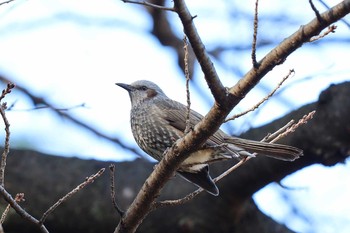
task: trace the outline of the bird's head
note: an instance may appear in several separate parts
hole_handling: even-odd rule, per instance
[[[117,85],[128,91],[130,98],[132,106],[137,106],[137,105],[146,101],[152,100],[156,98],[166,97],[166,96],[162,90],[154,83],[150,81],[144,80],[140,80],[132,83],[131,84],[117,83],[115,84]]]

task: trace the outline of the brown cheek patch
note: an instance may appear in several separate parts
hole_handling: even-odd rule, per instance
[[[148,89],[147,92],[147,97],[150,98],[154,97],[158,94],[157,93],[154,89]]]

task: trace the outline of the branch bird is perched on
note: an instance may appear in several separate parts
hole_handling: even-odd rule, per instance
[[[186,121],[187,107],[182,104],[167,97],[163,91],[158,86],[152,82],[144,80],[140,80],[131,84],[115,83],[119,86],[128,91],[131,101],[131,127],[134,138],[141,149],[151,156],[159,161],[162,159],[164,151],[173,145],[179,138],[183,137],[186,126]],[[219,194],[219,191],[209,174],[208,164],[215,161],[234,158],[241,159],[251,156],[255,153],[262,154],[274,158],[287,161],[292,161],[298,158],[302,155],[302,150],[288,145],[274,144],[243,139],[230,136],[219,130],[208,139],[201,149],[191,154],[181,165],[177,172],[183,177],[189,181],[204,189],[215,196]],[[191,127],[193,127],[204,117],[191,109],[189,118]]]

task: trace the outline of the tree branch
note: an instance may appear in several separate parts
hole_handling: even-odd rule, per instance
[[[7,157],[8,153],[9,155],[10,147],[10,143],[9,145],[10,139],[10,124],[6,116],[5,110],[7,109],[7,104],[6,102],[2,103],[1,102],[5,97],[7,94],[11,93],[12,89],[16,86],[12,83],[8,81],[6,89],[3,90],[1,95],[0,98],[0,114],[2,117],[5,127],[5,134],[4,150],[1,157],[0,174],[0,185],[4,187],[4,177],[6,165]]]
[[[248,93],[260,80],[264,76],[276,66],[283,63],[290,54],[307,42],[314,36],[319,35],[319,33],[333,23],[341,19],[350,12],[350,0],[345,0],[340,3],[329,10],[320,15],[322,19],[322,23],[316,18],[307,24],[300,27],[300,29],[280,43],[280,44],[271,51],[259,62],[259,66],[257,69],[253,68],[233,87],[229,91],[231,95],[236,96],[240,99]]]
[[[28,220],[28,221],[33,223],[36,225],[38,225],[41,232],[45,233],[49,233],[45,226],[44,225],[40,223],[40,221],[35,218],[23,209],[10,194],[6,191],[4,187],[0,185],[0,192],[3,197],[11,206],[17,213],[19,215],[24,219]]]
[[[216,101],[214,105],[207,115],[187,134],[166,152],[163,158],[149,177],[145,182],[137,196],[121,220],[115,232],[134,232],[151,209],[162,188],[165,184],[173,175],[175,171],[180,165],[189,155],[200,147],[219,127],[233,107],[237,105],[243,98],[262,78],[266,74],[276,66],[280,64],[293,52],[312,37],[320,33],[320,31],[349,13],[350,9],[350,0],[344,1],[321,15],[323,22],[321,23],[316,19],[304,26],[274,49],[261,60],[258,68],[253,68],[233,87],[229,89],[229,95],[225,90],[220,81],[212,63],[196,30],[193,23],[193,18],[190,14],[183,0],[174,1],[176,10],[183,24],[185,32],[191,44],[203,71],[208,84]]]
[[[190,42],[197,59],[201,67],[208,85],[217,103],[221,104],[225,101],[226,97],[226,90],[222,84],[211,60],[199,35],[193,22],[194,17],[192,17],[185,3],[185,1],[181,0],[175,0],[174,4],[176,11],[183,25],[185,33],[187,36]]]
[[[101,168],[97,173],[92,175],[85,180],[85,181],[80,184],[75,188],[61,198],[46,211],[42,216],[39,222],[41,226],[45,221],[49,214],[50,214],[60,205],[71,197],[76,193],[81,190],[87,185],[92,183],[105,172],[105,168]]]

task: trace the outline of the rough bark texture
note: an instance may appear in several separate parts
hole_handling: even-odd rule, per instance
[[[304,150],[304,156],[295,162],[289,163],[266,158],[257,158],[251,160],[219,183],[220,197],[215,197],[204,193],[189,203],[181,206],[159,209],[149,215],[140,226],[139,232],[292,232],[286,227],[275,222],[258,210],[251,198],[252,194],[271,182],[278,181],[287,175],[312,164],[319,163],[329,166],[343,161],[349,156],[350,146],[350,123],[349,119],[350,103],[350,82],[331,86],[321,94],[318,102],[307,105],[263,127],[249,131],[242,137],[258,139],[280,127],[291,119],[297,119],[312,110],[317,110],[315,118],[282,142],[296,146]],[[96,172],[103,167],[107,167],[111,163],[92,160],[82,160],[75,158],[67,158],[45,155],[37,152],[24,150],[11,150],[8,160],[6,172],[5,187],[14,195],[18,192],[25,192],[26,201],[22,205],[36,217],[41,216],[44,211],[58,199],[77,185],[88,176]],[[47,220],[46,225],[50,232],[112,232],[118,223],[118,217],[111,204],[110,197],[108,171],[103,176],[58,208]],[[152,170],[155,165],[141,160],[130,162],[116,163],[116,174],[118,201],[124,209],[131,203],[144,181]],[[160,198],[165,199],[180,197],[192,190],[194,186],[178,178],[173,178],[165,187]],[[36,227],[19,218],[12,210],[4,224],[5,232],[39,232]],[[217,174],[234,162],[217,163],[211,169],[211,174]],[[3,200],[0,206],[5,206]]]

